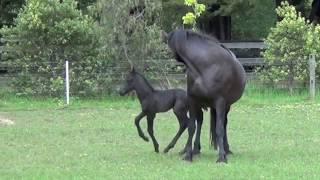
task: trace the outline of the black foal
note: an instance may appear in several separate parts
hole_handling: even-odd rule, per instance
[[[165,112],[172,109],[178,120],[180,126],[178,132],[168,146],[164,149],[164,153],[167,153],[174,146],[181,135],[187,127],[189,119],[187,115],[188,109],[188,102],[187,95],[185,91],[181,89],[161,90],[155,90],[140,73],[136,72],[133,67],[129,74],[128,74],[125,85],[120,91],[120,95],[122,96],[133,90],[135,90],[141,105],[142,111],[135,119],[135,124],[137,128],[139,136],[144,140],[148,142],[148,138],[144,134],[141,129],[139,123],[141,119],[145,116],[147,116],[148,132],[153,142],[154,146],[155,152],[159,152],[159,145],[157,141],[154,136],[153,129],[153,124],[156,113]],[[185,153],[185,150],[181,151]]]

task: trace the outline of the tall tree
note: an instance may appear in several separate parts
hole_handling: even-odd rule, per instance
[[[98,0],[97,8],[99,22],[103,29],[104,34],[100,37],[104,39],[106,45],[105,49],[108,53],[113,55],[116,62],[129,59],[142,70],[152,68],[161,68],[164,66],[157,66],[156,63],[162,63],[157,60],[165,58],[167,54],[167,52],[165,44],[161,42],[160,31],[161,30],[159,17],[161,12],[161,2],[157,0],[128,0],[124,1],[114,0]],[[159,70],[153,72],[160,72]]]
[[[19,11],[19,10],[23,5],[25,2],[25,0],[1,0],[0,3],[0,28],[4,25],[12,25],[13,23],[14,17],[15,19],[17,15]]]
[[[207,9],[203,16],[199,19],[198,23],[199,29],[208,33],[217,36],[217,38],[223,40],[231,38],[231,15],[241,15],[245,12],[249,12],[252,7],[257,3],[257,0],[199,0],[199,3],[202,3],[206,5]],[[183,8],[183,1],[179,0],[175,0],[171,1],[167,0],[163,0],[164,7],[165,11],[172,9],[171,11],[176,15],[178,11],[188,11]],[[167,15],[164,19],[166,30],[171,28],[168,22],[176,22],[174,23],[182,25],[182,23],[178,18],[178,20],[173,16]],[[187,12],[182,12],[185,13]]]

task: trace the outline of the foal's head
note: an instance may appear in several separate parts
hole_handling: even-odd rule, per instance
[[[119,94],[122,96],[123,96],[136,88],[135,87],[136,82],[135,82],[137,78],[136,79],[137,74],[134,68],[132,68],[128,75],[127,74],[126,80],[124,85],[120,90]]]

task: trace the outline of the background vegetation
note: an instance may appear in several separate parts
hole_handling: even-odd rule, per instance
[[[13,1],[2,1],[0,25],[5,27],[0,30],[0,34],[6,41],[6,52],[2,54],[1,62],[11,66],[11,72],[18,75],[11,85],[18,95],[33,95],[38,94],[54,96],[62,96],[64,88],[63,82],[64,74],[64,62],[67,58],[71,63],[71,89],[72,95],[100,95],[104,93],[115,92],[119,80],[123,78],[129,67],[128,61],[132,61],[134,65],[148,77],[162,86],[169,87],[172,82],[168,76],[169,72],[182,74],[184,69],[170,61],[171,55],[166,46],[162,41],[160,35],[161,30],[169,31],[182,26],[182,18],[191,8],[184,5],[184,0],[131,0],[127,1],[105,0],[96,0],[84,1],[66,0],[61,3],[57,0],[50,2],[46,0],[40,3],[34,0],[23,1],[15,0]],[[291,42],[294,38],[286,37],[291,43],[275,43],[273,47],[270,42],[279,42],[287,33],[285,28],[280,29],[274,28],[271,32],[271,27],[276,27],[277,17],[275,10],[276,1],[250,0],[217,0],[213,1],[205,0],[198,1],[206,5],[207,10],[200,19],[199,23],[203,23],[207,20],[219,16],[230,16],[232,24],[232,40],[262,40],[267,38],[269,50],[264,54],[267,61],[272,65],[272,59],[286,56],[286,59],[293,59],[297,52],[293,53],[294,49],[285,49],[285,54],[276,52],[277,48],[293,43],[305,47],[300,41],[304,37],[307,47],[317,47],[317,29],[310,30],[308,35],[301,35],[294,33],[289,35],[298,37],[296,42]],[[286,70],[265,68],[264,78],[267,82],[285,79],[281,74],[287,74]],[[301,73],[292,79],[307,79],[306,61],[300,61],[303,65],[298,68]],[[312,48],[298,48],[304,52],[299,54],[298,59],[306,59],[306,55],[310,53]],[[310,6],[311,0],[307,0],[304,7],[306,14]],[[250,52],[245,50],[245,54],[251,57]],[[294,26],[287,26],[294,32]],[[299,32],[303,33],[304,27]],[[303,24],[307,23],[299,21]]]

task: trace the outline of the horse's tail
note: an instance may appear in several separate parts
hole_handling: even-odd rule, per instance
[[[217,149],[217,143],[216,128],[216,114],[215,109],[211,108],[210,113],[210,142],[211,146],[213,146],[216,151]]]

